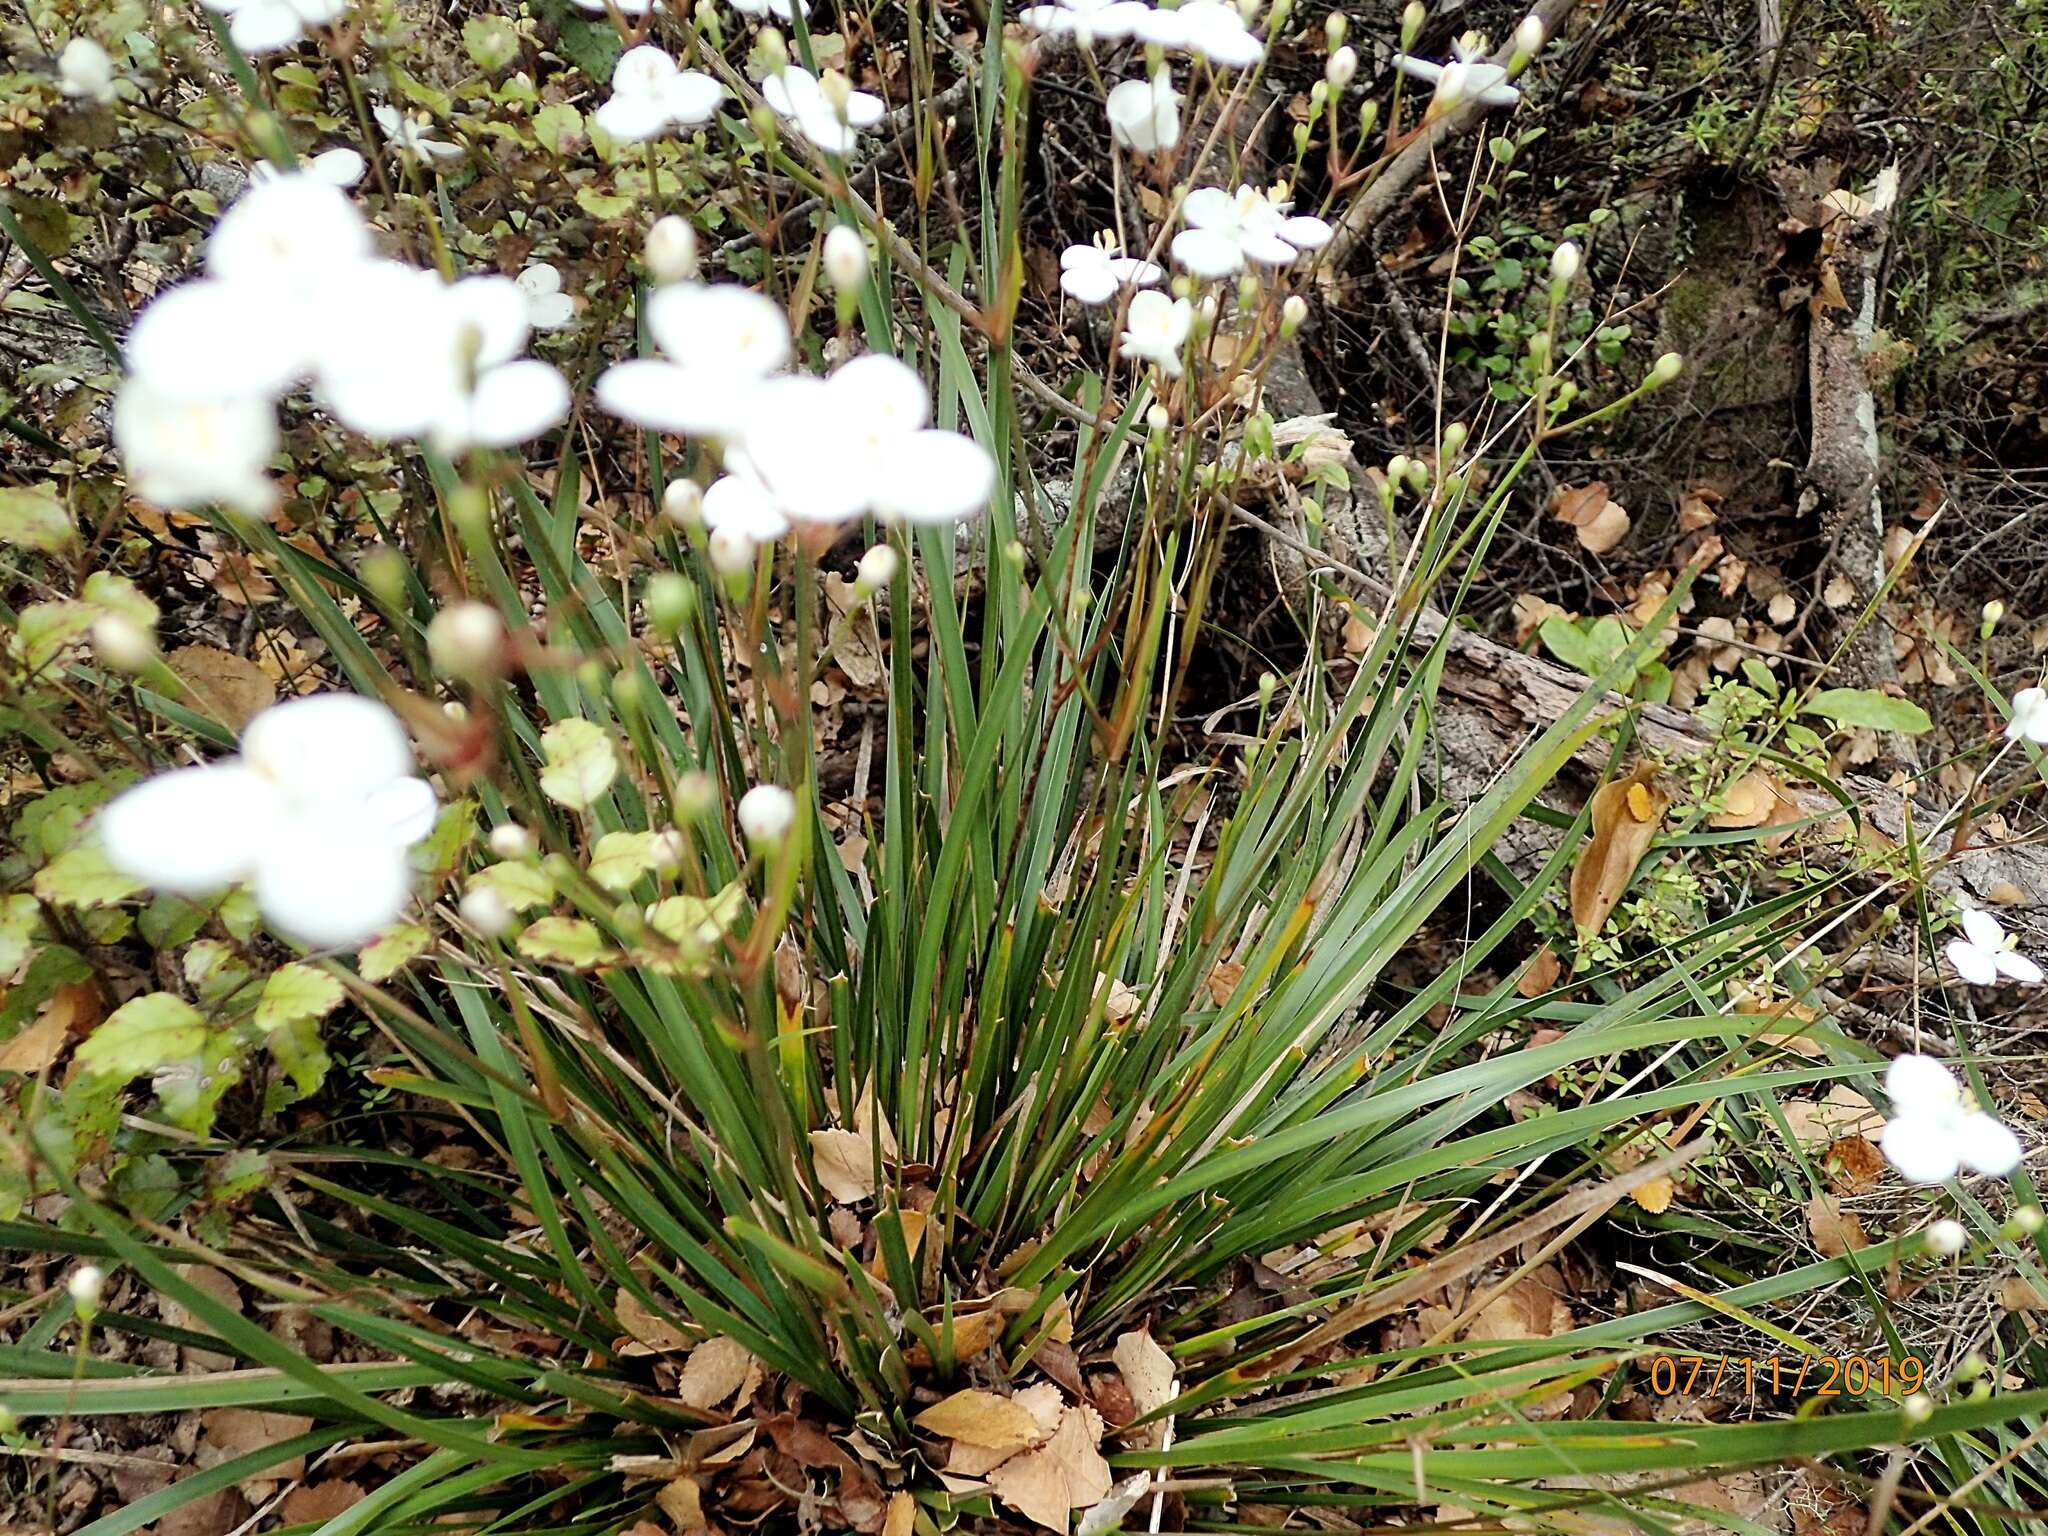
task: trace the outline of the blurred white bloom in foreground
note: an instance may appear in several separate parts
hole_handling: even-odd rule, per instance
[[[1221,0],[1190,0],[1174,9],[1154,8],[1136,21],[1135,32],[1140,39],[1168,50],[1187,52],[1224,68],[1245,68],[1257,63],[1264,56],[1264,44],[1248,27],[1238,8]]]
[[[656,137],[672,126],[697,126],[712,119],[724,94],[723,86],[703,72],[682,70],[673,58],[657,46],[640,45],[623,53],[612,71],[612,95],[593,115],[593,121],[615,140],[639,143]]]
[[[690,276],[697,261],[697,241],[694,229],[681,215],[669,214],[658,219],[648,231],[644,252],[650,275],[658,285],[682,282]]]
[[[1118,247],[1104,239],[1102,243],[1069,245],[1062,253],[1060,287],[1071,297],[1083,305],[1096,306],[1109,303],[1120,286],[1149,287],[1156,285],[1164,276],[1163,269],[1151,262],[1122,255]]]
[[[1487,59],[1486,42],[1479,34],[1468,32],[1452,43],[1452,59],[1442,64],[1406,54],[1395,54],[1393,62],[1404,73],[1434,85],[1430,112],[1439,114],[1453,110],[1471,100],[1488,107],[1511,107],[1521,99],[1519,89],[1510,83],[1506,68]]]
[[[268,161],[258,161],[250,169],[251,180],[258,183],[278,180],[294,174],[344,190],[355,186],[365,174],[366,164],[361,154],[348,146],[339,146],[312,156],[298,172],[281,171]]]
[[[1891,1114],[1880,1141],[1886,1157],[1911,1183],[1943,1183],[1965,1168],[1978,1173],[2002,1176],[2011,1172],[2021,1161],[2021,1149],[2014,1134],[1994,1117],[1969,1105],[1955,1076],[1935,1058],[1910,1053],[1893,1060],[1885,1078],[1885,1091],[1891,1102]]]
[[[665,358],[634,359],[608,368],[597,381],[596,400],[605,411],[651,430],[690,435],[729,436],[738,431],[756,387],[790,358],[791,338],[786,314],[772,299],[738,284],[675,283],[661,287],[648,297],[645,320],[648,333]]]
[[[1316,216],[1288,214],[1289,205],[1248,184],[1240,186],[1234,196],[1220,188],[1198,188],[1187,195],[1180,210],[1188,228],[1174,237],[1171,249],[1175,261],[1197,277],[1214,278],[1236,274],[1249,261],[1276,267],[1287,265],[1305,251],[1321,248],[1334,236],[1330,224]]]
[[[994,486],[994,464],[980,444],[959,433],[927,427],[931,400],[922,379],[905,363],[883,354],[867,354],[845,363],[827,379],[795,374],[769,380],[753,395],[739,443],[745,461],[784,514],[794,522],[845,522],[865,513],[923,523],[948,523],[982,511]]]
[[[1160,291],[1148,289],[1134,296],[1128,308],[1122,346],[1124,353],[1153,363],[1168,377],[1178,377],[1182,371],[1181,351],[1192,327],[1193,307],[1186,298],[1172,298]]]
[[[2007,739],[2024,740],[2038,744],[2048,745],[2048,689],[2037,686],[2021,690],[2013,696],[2011,715],[2004,733]]]
[[[700,511],[703,524],[714,531],[724,530],[744,536],[751,544],[769,541],[784,535],[791,525],[774,497],[762,483],[742,454],[736,452],[727,454],[729,471],[703,492]]]
[[[195,508],[217,503],[252,516],[268,511],[276,493],[265,469],[277,446],[276,412],[268,399],[258,396],[191,399],[164,392],[145,377],[131,376],[123,382],[114,401],[112,436],[135,495],[163,507]]]
[[[853,149],[860,129],[873,127],[881,121],[885,107],[882,99],[868,92],[852,88],[844,77],[829,72],[824,81],[793,64],[762,81],[762,96],[772,110],[803,137],[830,154],[845,155]]]
[[[795,820],[796,802],[790,791],[776,785],[756,785],[742,797],[737,808],[737,818],[747,838],[757,844],[779,843],[788,834]]]
[[[528,440],[565,420],[571,404],[567,383],[551,364],[518,356],[528,340],[527,296],[514,281],[494,274],[444,284],[435,273],[392,262],[365,262],[354,271],[344,299],[352,322],[335,330],[321,359],[317,394],[330,411],[346,425],[373,438],[424,438],[449,455],[476,445],[506,447]]]
[[[230,17],[230,35],[237,47],[248,53],[257,54],[281,50],[298,41],[307,28],[337,22],[345,10],[344,0],[205,0],[208,8]]]
[[[454,158],[462,154],[460,147],[452,143],[430,137],[426,119],[407,115],[392,105],[382,104],[374,108],[375,121],[388,140],[413,157],[423,160]]]
[[[68,98],[84,99],[103,104],[111,103],[115,97],[115,74],[112,58],[101,45],[87,37],[79,36],[67,43],[58,57],[58,76],[61,93]]]
[[[1175,149],[1181,137],[1180,98],[1173,88],[1169,72],[1162,67],[1148,80],[1124,80],[1109,92],[1106,103],[1108,117],[1115,142],[1142,155]]]
[[[1131,36],[1139,23],[1151,14],[1150,7],[1136,0],[1057,0],[1057,3],[1028,6],[1020,12],[1019,19],[1026,26],[1040,32],[1056,36],[1069,35],[1084,47],[1099,39],[1113,41]]]
[[[575,312],[573,299],[563,291],[560,271],[551,264],[543,262],[527,266],[515,280],[526,301],[528,322],[536,330],[556,329],[569,323]]]
[[[111,864],[133,878],[178,894],[198,894],[248,880],[270,924],[306,944],[322,947],[355,947],[395,920],[409,903],[411,882],[406,850],[432,830],[437,808],[431,788],[413,774],[414,756],[396,717],[381,704],[355,695],[329,694],[289,701],[256,715],[243,734],[241,757],[158,775],[115,799],[98,818],[99,835]]]
[[[1950,941],[1944,951],[1951,964],[1966,981],[1978,985],[1995,985],[2000,977],[2027,984],[2039,984],[2043,979],[2043,970],[2035,961],[2017,952],[2015,942],[1991,913],[1975,908],[1961,912],[1963,935]]]
[[[869,258],[866,243],[858,228],[845,224],[835,224],[828,232],[823,242],[821,264],[834,290],[842,292],[855,291],[864,285],[869,274]]]
[[[771,15],[786,23],[793,20],[795,8],[791,0],[730,0],[733,10],[754,19],[764,15]],[[808,4],[805,8],[807,15],[809,10]]]

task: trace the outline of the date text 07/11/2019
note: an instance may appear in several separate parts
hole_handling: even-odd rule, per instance
[[[1917,1393],[1925,1382],[1925,1367],[1918,1357],[1803,1355],[1786,1357],[1689,1354],[1653,1355],[1645,1363],[1651,1393],[1660,1396],[1729,1392],[1830,1396],[1860,1396],[1872,1391],[1884,1395]]]

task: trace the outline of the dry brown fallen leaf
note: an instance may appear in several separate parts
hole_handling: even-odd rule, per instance
[[[950,1346],[956,1361],[966,1361],[984,1352],[1000,1338],[1008,1322],[1007,1315],[992,1307],[970,1312],[955,1311],[951,1320]],[[906,1362],[913,1367],[930,1368],[934,1363],[931,1353],[922,1342],[913,1342],[905,1354]],[[943,1318],[935,1317],[928,1320],[942,1339],[946,1337]]]
[[[299,1485],[286,1494],[276,1512],[280,1523],[290,1525],[320,1525],[344,1512],[365,1497],[366,1490],[355,1481],[338,1479]]]
[[[891,1494],[881,1536],[910,1536],[914,1526],[915,1502],[913,1495],[906,1491],[899,1490]]]
[[[628,1290],[621,1288],[615,1297],[614,1310],[620,1324],[630,1336],[632,1341],[621,1348],[619,1354],[629,1358],[651,1354],[680,1352],[691,1347],[691,1336],[645,1306]]]
[[[1112,1482],[1109,1468],[1097,1449],[1099,1431],[1083,1408],[1069,1407],[1062,1413],[1057,1430],[1044,1446],[1012,1458],[990,1472],[988,1481],[999,1499],[1045,1529],[1065,1533],[1072,1509],[1093,1506],[1107,1494]]]
[[[704,1530],[707,1524],[701,1505],[701,1487],[692,1477],[684,1476],[674,1479],[665,1485],[656,1496],[656,1503],[670,1520],[676,1531],[684,1534]]]
[[[1554,517],[1572,527],[1581,546],[1589,553],[1600,554],[1614,548],[1629,532],[1631,521],[1627,511],[1609,498],[1609,488],[1605,482],[1595,481],[1580,487],[1561,487],[1553,498],[1551,508]]]
[[[1111,1355],[1141,1417],[1164,1406],[1174,1395],[1175,1372],[1172,1360],[1146,1330],[1134,1330],[1119,1335]]]
[[[1806,1208],[1807,1225],[1817,1250],[1823,1257],[1833,1258],[1868,1247],[1869,1238],[1859,1218],[1852,1213],[1843,1211],[1839,1202],[1832,1195],[1822,1192],[1813,1196]]]
[[[1762,825],[1771,818],[1781,792],[1769,775],[1758,770],[1751,770],[1729,785],[1721,795],[1721,809],[1708,818],[1709,825],[1716,829],[1743,829]]]
[[[1824,1160],[1831,1187],[1837,1194],[1861,1194],[1875,1188],[1882,1177],[1885,1164],[1880,1148],[1866,1137],[1859,1135],[1839,1138],[1829,1146]]]
[[[275,703],[275,682],[255,663],[217,647],[194,643],[167,653],[163,660],[192,693],[194,706],[237,734],[258,713]]]
[[[1670,805],[1669,797],[1654,784],[1655,766],[1646,760],[1627,778],[1607,784],[1595,793],[1591,806],[1592,835],[1573,868],[1570,893],[1573,920],[1582,940],[1597,933],[1626,889]]]
[[[754,1363],[752,1355],[735,1340],[714,1336],[693,1349],[678,1378],[675,1395],[688,1406],[707,1410],[725,1402],[741,1387]]]
[[[87,1035],[104,1014],[101,995],[95,982],[89,980],[57,987],[40,1007],[34,1021],[0,1047],[0,1070],[34,1076],[52,1065],[70,1037]]]
[[[1675,1181],[1667,1175],[1660,1175],[1637,1187],[1632,1193],[1633,1200],[1642,1209],[1652,1214],[1660,1214],[1669,1208],[1673,1201],[1676,1191]]]
[[[1028,1446],[1037,1435],[1038,1423],[1027,1406],[994,1393],[968,1388],[957,1392],[917,1415],[913,1422],[928,1433],[960,1441],[979,1448],[1011,1454]]]
[[[870,1138],[852,1130],[829,1129],[809,1132],[809,1138],[818,1179],[828,1195],[836,1202],[850,1204],[874,1197],[880,1188]]]
[[[1555,987],[1562,971],[1561,962],[1551,946],[1545,945],[1532,958],[1517,985],[1517,993],[1524,998],[1531,999],[1541,996]]]
[[[1885,1117],[1861,1094],[1847,1085],[1837,1083],[1820,1101],[1796,1100],[1781,1105],[1786,1123],[1797,1143],[1804,1149],[1823,1148],[1844,1137],[1859,1136],[1875,1140],[1885,1124]]]

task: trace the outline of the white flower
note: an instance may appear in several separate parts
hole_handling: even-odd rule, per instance
[[[278,445],[275,412],[269,400],[256,396],[195,399],[164,392],[147,378],[132,375],[123,381],[115,399],[112,424],[114,443],[135,494],[159,506],[191,509],[218,503],[245,514],[260,515],[273,505],[276,491],[265,470]]]
[[[1071,297],[1083,305],[1096,306],[1109,303],[1120,286],[1153,287],[1164,277],[1163,269],[1149,261],[1123,256],[1114,244],[1107,239],[1098,244],[1079,244],[1068,247],[1062,252],[1060,287]]]
[[[236,46],[251,55],[272,52],[294,45],[309,27],[338,22],[345,9],[344,0],[205,0],[208,8],[231,17],[229,33]]]
[[[1019,19],[1028,28],[1054,36],[1072,35],[1083,48],[1098,39],[1113,41],[1131,36],[1138,26],[1150,13],[1150,8],[1136,0],[1056,0],[1056,3],[1032,5],[1020,11]]]
[[[66,1291],[78,1315],[88,1321],[97,1314],[105,1287],[106,1274],[99,1266],[88,1263],[77,1267],[66,1280]]]
[[[361,154],[348,146],[339,146],[312,156],[299,173],[311,180],[345,190],[356,185],[366,172],[366,163]],[[269,161],[258,161],[251,168],[251,182],[269,182],[294,173],[281,171]]]
[[[824,81],[795,65],[788,65],[762,82],[762,96],[773,111],[805,138],[826,152],[843,156],[853,150],[858,130],[872,127],[882,120],[886,104],[872,93],[851,88],[844,77],[829,73]]]
[[[857,563],[855,587],[858,593],[872,594],[886,587],[900,571],[900,558],[894,548],[886,544],[878,544],[865,551]]]
[[[1326,63],[1324,78],[1332,93],[1341,94],[1350,86],[1357,74],[1359,63],[1355,48],[1345,44],[1333,51]]]
[[[1531,58],[1539,53],[1547,40],[1548,32],[1544,19],[1539,15],[1532,12],[1524,17],[1517,27],[1514,37],[1514,51]]]
[[[1199,188],[1187,194],[1180,211],[1189,227],[1174,237],[1171,249],[1175,261],[1198,277],[1215,278],[1239,273],[1247,260],[1269,266],[1285,266],[1304,251],[1320,248],[1334,236],[1330,225],[1319,217],[1287,214],[1289,205],[1244,184],[1233,195],[1219,188]]]
[[[317,396],[342,423],[373,438],[427,438],[448,455],[476,446],[507,447],[527,441],[566,419],[571,403],[567,383],[549,363],[518,357],[528,338],[527,297],[512,280],[495,275],[468,278],[446,285],[434,273],[390,262],[368,262],[356,268],[343,302],[352,322],[331,334],[320,362]]]
[[[2015,694],[2012,700],[2012,710],[2004,735],[2011,740],[2025,740],[2033,743],[2048,745],[2048,689],[2037,686],[2024,689]]]
[[[563,291],[561,275],[553,265],[544,262],[531,265],[524,269],[515,280],[526,300],[528,322],[534,329],[543,330],[559,328],[569,323],[575,312],[574,300]]]
[[[788,834],[794,823],[797,803],[790,791],[779,786],[763,784],[752,787],[741,799],[737,808],[738,821],[749,841],[758,845],[780,843]]]
[[[845,522],[865,513],[923,523],[950,523],[983,510],[994,485],[994,462],[979,444],[959,433],[929,428],[930,399],[922,379],[901,360],[870,353],[847,362],[825,380],[802,374],[769,380],[753,395],[739,444],[745,462],[792,522]]]
[[[597,381],[596,400],[609,413],[655,431],[702,436],[732,436],[745,418],[751,396],[763,379],[788,361],[792,340],[785,312],[772,300],[741,285],[677,283],[658,288],[647,300],[646,330],[666,359],[636,359],[609,368]]]
[[[667,484],[662,499],[662,515],[674,525],[686,529],[697,527],[702,523],[703,490],[694,480],[680,479]]]
[[[1135,33],[1139,38],[1167,50],[1187,52],[1224,68],[1245,68],[1257,63],[1265,55],[1261,40],[1249,30],[1239,9],[1220,0],[1189,0],[1175,9],[1155,8],[1136,20]]]
[[[1944,949],[1949,961],[1965,980],[1975,985],[1995,985],[2000,977],[2027,984],[2039,984],[2043,979],[2043,970],[2035,961],[2017,952],[2013,940],[1994,916],[1980,909],[1967,909],[1960,914],[1964,935],[1950,941]]]
[[[690,276],[697,260],[697,238],[693,227],[680,215],[670,214],[658,219],[649,230],[645,245],[645,258],[650,274],[658,285],[682,282]]]
[[[131,877],[176,894],[197,894],[248,880],[267,921],[309,946],[353,948],[402,914],[412,890],[406,850],[432,830],[437,808],[430,786],[413,776],[414,756],[396,717],[380,703],[350,694],[327,694],[286,702],[256,715],[243,734],[241,757],[158,775],[115,799],[98,818],[99,833],[110,863]]]
[[[1881,1135],[1882,1151],[1903,1176],[1914,1183],[1940,1183],[1956,1176],[1960,1168],[2000,1176],[2010,1173],[2021,1161],[2021,1149],[2014,1134],[1993,1116],[1968,1105],[1957,1079],[1945,1066],[1931,1057],[1909,1053],[1894,1060],[1885,1077],[1885,1091],[1891,1102],[1891,1115]]]
[[[1173,88],[1169,72],[1162,67],[1148,80],[1123,81],[1109,92],[1106,105],[1114,142],[1143,155],[1175,149],[1181,137],[1180,98]]]
[[[423,116],[409,116],[388,103],[374,107],[374,117],[385,137],[406,153],[421,161],[459,157],[463,152],[458,145],[430,137],[428,133],[428,120]]]
[[[714,78],[699,71],[683,71],[672,57],[654,45],[640,45],[621,54],[612,74],[612,96],[593,115],[593,122],[615,140],[632,143],[654,139],[672,126],[697,126],[712,119],[725,90]]]
[[[1582,252],[1576,242],[1562,241],[1554,248],[1550,261],[1549,268],[1552,282],[1561,285],[1568,285],[1574,281],[1582,266]]]
[[[795,7],[791,0],[730,0],[734,11],[751,18],[772,15],[786,23],[794,19]],[[804,8],[808,15],[809,5]]]
[[[1942,1258],[1953,1258],[1962,1252],[1968,1241],[1968,1230],[1959,1222],[1949,1217],[1934,1222],[1926,1229],[1925,1240],[1929,1251]]]
[[[701,494],[701,519],[707,528],[741,534],[752,544],[770,541],[786,534],[790,525],[786,514],[739,454],[727,455],[739,464],[732,472],[721,477]]]
[[[828,279],[835,290],[844,292],[857,290],[864,285],[869,273],[869,257],[864,239],[856,228],[843,224],[835,224],[825,237],[822,254],[822,264]]]
[[[1159,290],[1149,289],[1134,296],[1128,308],[1122,346],[1124,353],[1153,363],[1168,377],[1177,377],[1182,371],[1181,350],[1187,339],[1193,322],[1193,307],[1186,298],[1172,298]]]
[[[1435,85],[1430,110],[1434,115],[1450,111],[1474,100],[1488,107],[1512,107],[1521,99],[1519,89],[1510,83],[1506,68],[1487,59],[1485,41],[1476,33],[1466,33],[1452,44],[1453,59],[1443,64],[1397,52],[1392,62],[1404,73]]]
[[[77,36],[65,45],[58,58],[58,76],[61,93],[68,98],[85,99],[106,105],[115,99],[115,77],[113,61],[105,49],[90,38]]]

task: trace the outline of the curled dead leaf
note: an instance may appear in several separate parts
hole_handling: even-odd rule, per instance
[[[1592,835],[1573,868],[1570,892],[1572,917],[1582,940],[1597,933],[1624,892],[1669,809],[1670,798],[1654,785],[1655,765],[1645,761],[1628,778],[1605,785],[1594,794],[1591,805]]]
[[[1057,1430],[1044,1446],[1013,1458],[992,1470],[987,1480],[999,1499],[1043,1528],[1064,1533],[1068,1528],[1071,1510],[1094,1506],[1108,1494],[1112,1483],[1109,1467],[1098,1451],[1099,1428],[1084,1409],[1072,1406],[1063,1411]]]
[[[1561,487],[1553,498],[1551,508],[1554,517],[1572,527],[1581,546],[1590,553],[1598,554],[1613,549],[1628,533],[1632,522],[1628,512],[1609,498],[1606,482],[1595,481],[1580,487]]]
[[[1726,788],[1721,795],[1721,809],[1709,816],[1709,826],[1718,829],[1739,829],[1759,826],[1770,820],[1782,793],[1769,774],[1754,769],[1745,773]]]

